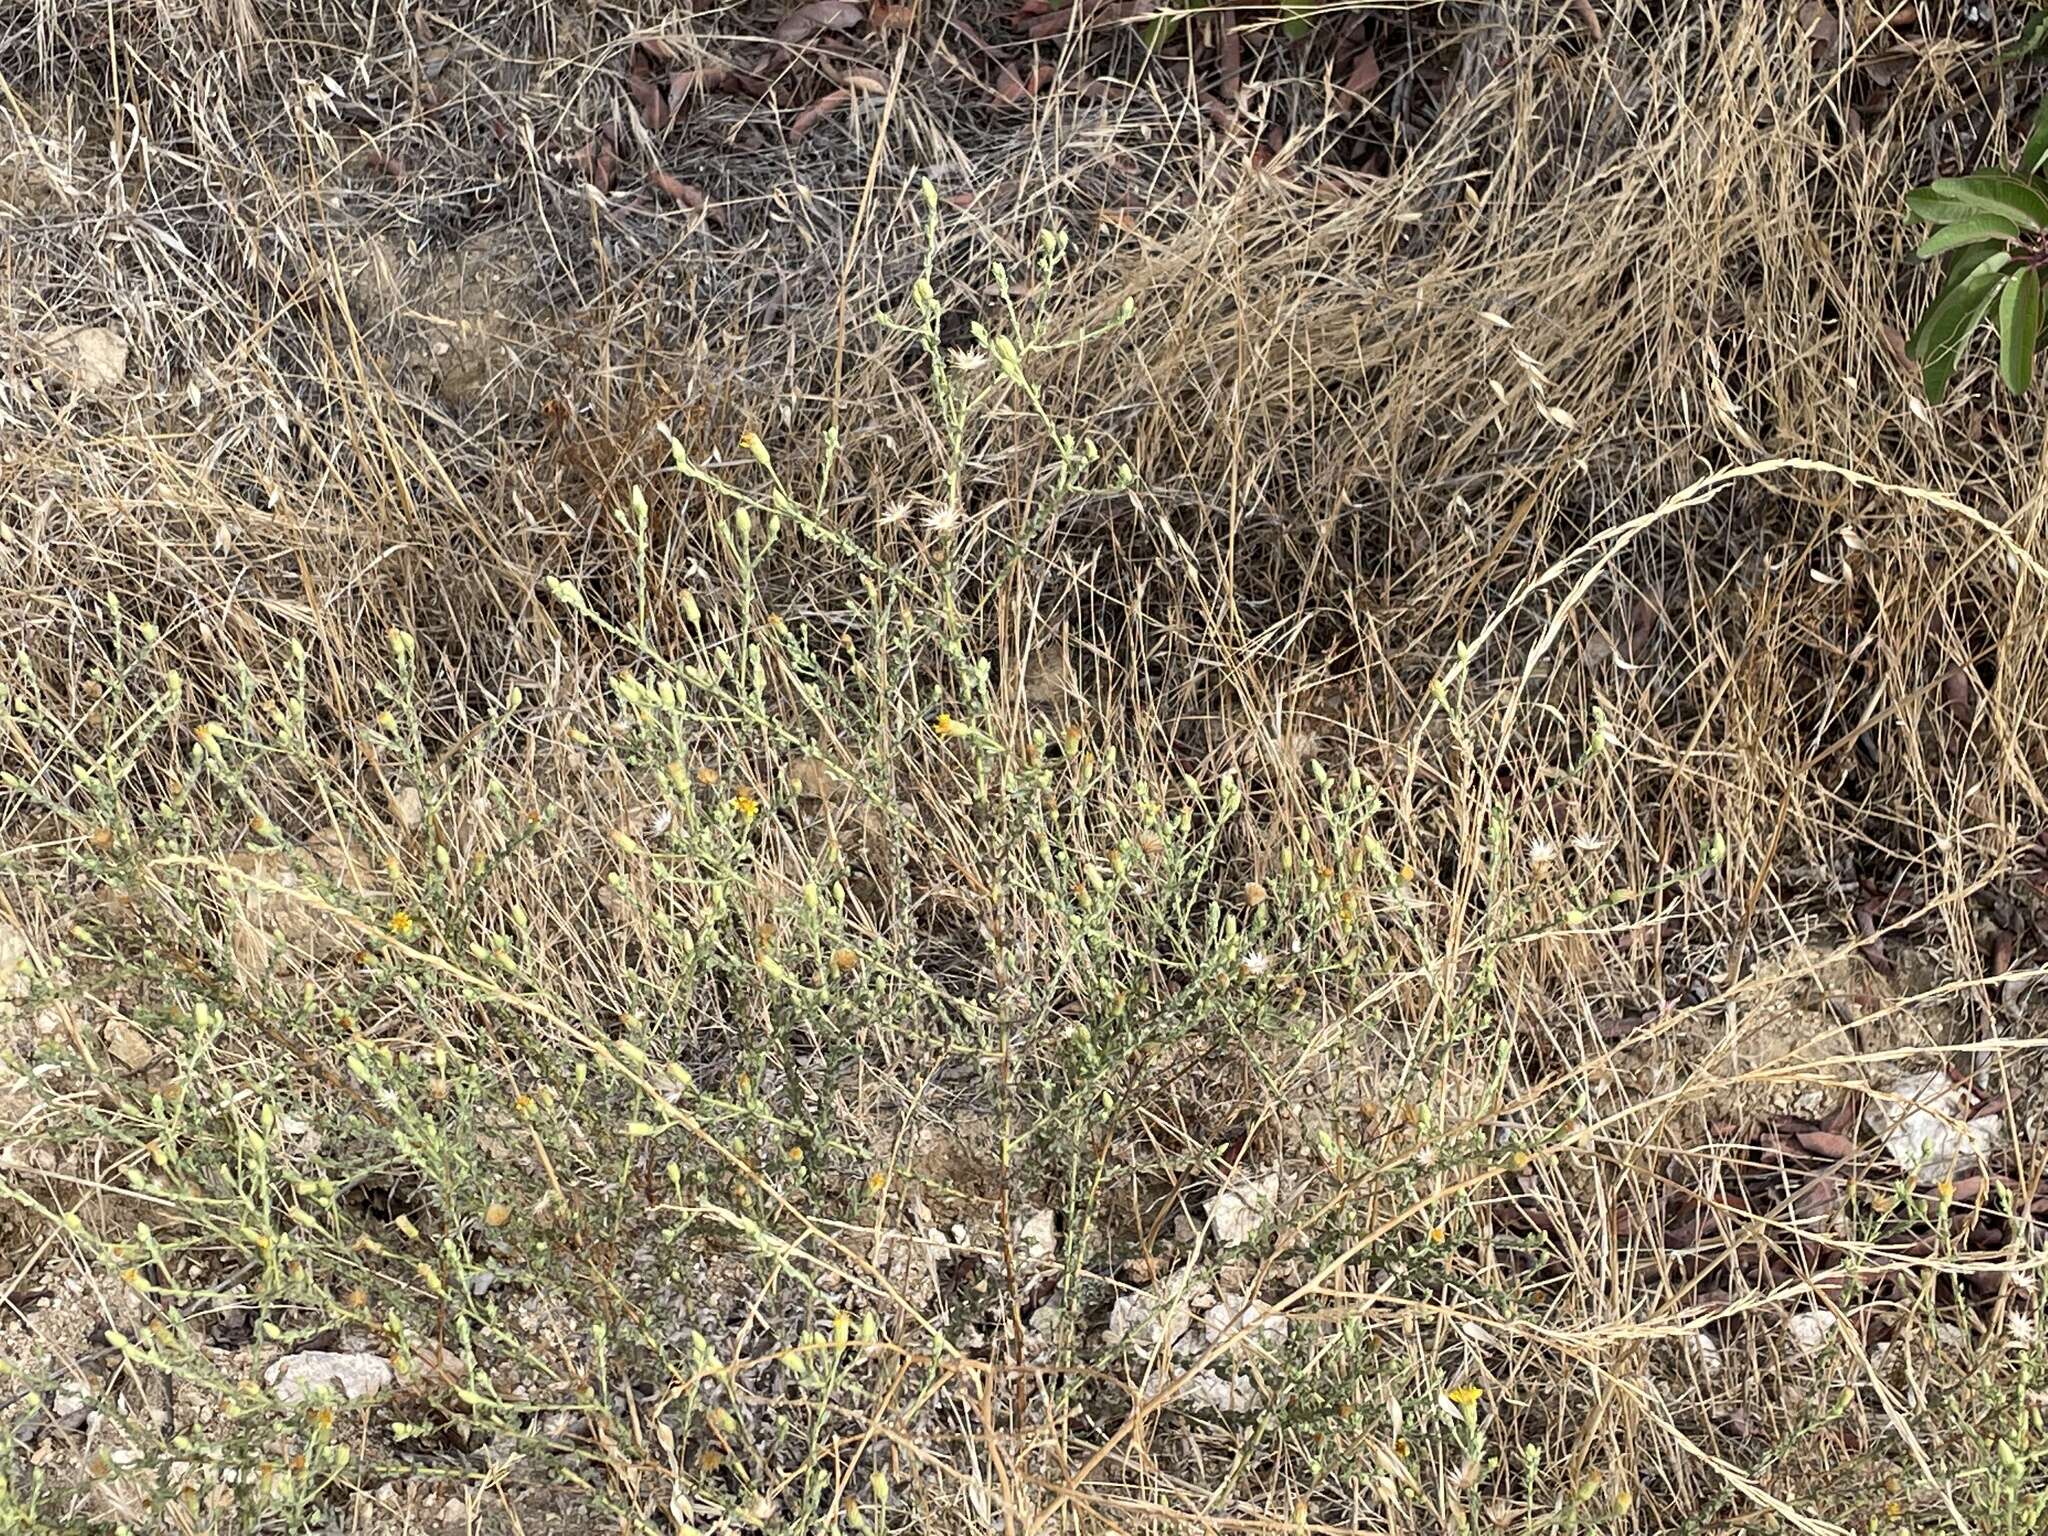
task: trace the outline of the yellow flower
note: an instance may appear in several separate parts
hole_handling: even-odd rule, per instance
[[[417,926],[415,919],[405,909],[398,909],[392,913],[388,921],[389,930],[395,936],[401,939],[409,939],[414,933]]]
[[[739,439],[739,446],[765,468],[770,462],[768,451],[761,438],[750,429],[742,433]]]
[[[1466,1384],[1449,1390],[1445,1395],[1447,1401],[1457,1409],[1461,1416],[1467,1431],[1474,1434],[1478,1433],[1478,1405],[1482,1396],[1482,1389],[1476,1385]]]
[[[730,803],[733,810],[739,814],[742,819],[749,822],[757,816],[761,808],[759,801],[751,791],[741,790],[732,797]]]
[[[939,712],[934,723],[936,732],[942,737],[951,738],[963,737],[969,734],[969,727],[958,721],[947,712]]]
[[[833,966],[842,974],[849,974],[857,968],[859,963],[859,956],[853,949],[843,947],[835,950],[832,956]]]

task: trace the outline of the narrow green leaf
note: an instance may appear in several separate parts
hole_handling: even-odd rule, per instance
[[[1955,215],[1927,212],[1931,208],[1966,207],[1971,214],[1988,214],[2007,218],[2032,231],[2048,230],[2048,197],[2033,177],[1989,170],[1962,177],[1940,179],[1908,195],[1908,208],[1921,217],[1947,223]]]
[[[1999,301],[1998,327],[2001,341],[2000,373],[2008,389],[2022,395],[2031,385],[2035,347],[2041,319],[2041,288],[2038,270],[2028,267],[2003,285]]]
[[[2016,239],[2020,233],[2019,227],[2010,220],[1991,215],[1979,215],[1949,224],[1928,237],[1915,251],[1916,257],[1923,260],[1975,242]]]
[[[1143,45],[1148,52],[1155,52],[1170,42],[1179,28],[1182,19],[1179,15],[1168,13],[1156,16],[1146,24],[1142,32]]]
[[[2015,169],[2017,174],[2032,176],[2037,175],[2048,161],[2048,96],[2044,96],[2036,109],[2028,136]],[[2048,18],[2048,10],[2041,13]]]
[[[2037,8],[2031,10],[2014,41],[1999,53],[2000,63],[2013,63],[2039,52],[2048,40],[2048,8]]]

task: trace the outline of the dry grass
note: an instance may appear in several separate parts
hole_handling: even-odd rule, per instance
[[[2034,1530],[2042,1511],[2037,1052],[2047,684],[2038,410],[1994,393],[1984,358],[1928,413],[1897,342],[1918,300],[1900,194],[2001,137],[2016,98],[1983,35],[1913,42],[1853,17],[1819,50],[1780,6],[1604,7],[1597,44],[1571,6],[1373,10],[1391,83],[1364,112],[1286,67],[1274,38],[1228,126],[1188,94],[1185,62],[1081,32],[1045,47],[1061,74],[1024,107],[992,102],[983,19],[759,51],[774,15],[489,7],[455,20],[292,6],[41,6],[0,16],[0,431],[6,991],[0,1525],[38,1529],[1270,1531]],[[1934,1063],[2007,1102],[1991,1178],[1919,1190],[1862,1124],[1868,1088]],[[710,93],[657,135],[619,115],[640,38],[772,77],[766,97]],[[361,1404],[279,1405],[264,1369],[312,1346],[380,1354],[397,1380]],[[48,331],[82,324],[128,339],[122,384],[75,394],[42,374]],[[891,83],[793,141],[796,112],[851,57]],[[609,193],[570,174],[605,124],[623,124]],[[702,185],[704,210],[657,197],[653,167]]]

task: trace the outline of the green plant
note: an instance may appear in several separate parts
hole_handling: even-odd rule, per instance
[[[1999,374],[2009,389],[2020,394],[2029,387],[2042,330],[2041,269],[2048,264],[2048,185],[2037,174],[2048,159],[2048,102],[2042,103],[2015,169],[1938,179],[1907,194],[1908,212],[1934,227],[1915,253],[1921,260],[1947,259],[1943,282],[1908,344],[1908,357],[1921,364],[1929,404],[1939,403],[1968,341],[1985,318],[1993,314],[2000,341]]]
[[[2029,12],[2013,42],[2002,49],[1999,57],[2001,63],[2012,63],[2036,56],[2048,45],[2048,7],[2034,7]]]

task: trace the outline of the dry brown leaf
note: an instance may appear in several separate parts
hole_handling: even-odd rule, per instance
[[[664,169],[656,168],[649,173],[649,184],[662,196],[692,209],[704,207],[707,195],[698,187],[677,177]]]
[[[889,82],[885,77],[875,72],[864,68],[855,67],[847,69],[842,78],[842,82],[846,87],[872,92],[885,92],[889,87]]]
[[[580,149],[568,157],[584,179],[601,192],[608,192],[612,186],[618,163],[616,149],[610,133],[606,131],[595,135]]]
[[[1805,0],[1798,12],[1798,28],[1811,39],[1812,56],[1816,62],[1824,61],[1835,52],[1840,39],[1841,27],[1839,19],[1833,10],[1821,0]]]
[[[867,17],[862,7],[853,0],[812,0],[785,16],[775,28],[774,37],[785,44],[799,44],[822,32],[845,30],[858,26]]]
[[[1341,88],[1352,95],[1363,96],[1377,84],[1383,74],[1373,46],[1367,45],[1355,58]]]
[[[31,338],[44,374],[83,395],[98,394],[118,387],[124,379],[129,352],[128,341],[109,328],[94,326],[79,326],[47,331]]]
[[[1800,1147],[1808,1152],[1819,1156],[1837,1159],[1847,1159],[1856,1153],[1856,1143],[1846,1136],[1823,1130],[1811,1130],[1797,1133],[1795,1138]]]
[[[684,103],[693,91],[705,93],[726,89],[732,82],[733,72],[721,67],[713,66],[704,68],[677,72],[668,80],[666,98],[671,120],[680,113]]]
[[[444,1395],[455,1392],[469,1383],[469,1368],[461,1356],[432,1340],[424,1340],[410,1347],[407,1357],[401,1361],[397,1380],[401,1391],[426,1395]]]
[[[672,112],[666,92],[651,79],[637,75],[628,75],[624,83],[635,104],[635,108],[643,124],[652,132],[659,132],[671,120]]]
[[[1034,96],[1052,81],[1056,72],[1051,64],[1040,64],[1029,75],[1017,83],[1022,96],[1014,97],[1000,94],[1005,101],[1015,101]],[[1006,78],[1013,80],[1017,78],[1006,69]]]
[[[917,13],[914,5],[885,3],[877,3],[869,9],[869,22],[877,31],[906,31],[915,23]]]
[[[827,93],[799,114],[791,126],[789,137],[793,141],[800,140],[827,115],[850,100],[851,93],[843,87]]]
[[[845,776],[824,759],[808,757],[793,761],[787,771],[788,781],[800,799],[830,802],[842,800],[850,796],[851,790]]]

